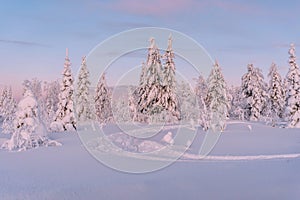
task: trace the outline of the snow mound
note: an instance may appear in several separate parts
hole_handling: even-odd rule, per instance
[[[172,136],[172,132],[168,132],[162,139],[162,141],[167,143],[170,144],[174,144],[174,141]]]
[[[88,148],[91,148],[92,150],[109,153],[129,152],[132,153],[148,153],[156,151],[161,149],[164,148],[164,145],[159,143],[155,141],[136,138],[123,133],[116,133],[110,135],[106,137],[99,137],[95,138],[88,143]]]
[[[61,146],[61,143],[58,142],[53,140],[48,139],[46,136],[34,135],[30,135],[28,138],[25,134],[26,137],[24,138],[20,137],[22,134],[19,135],[19,138],[13,137],[9,140],[7,140],[2,144],[1,148],[4,149],[11,151],[22,151],[39,147],[44,146],[48,147],[49,146]]]
[[[139,146],[139,152],[143,153],[147,153],[159,150],[163,148],[164,146],[154,141],[146,140],[142,142],[141,143]]]
[[[108,139],[121,150],[132,152],[141,153],[147,153],[155,151],[160,149],[163,148],[163,145],[155,141],[147,140],[138,138],[122,133],[117,133],[108,136]]]

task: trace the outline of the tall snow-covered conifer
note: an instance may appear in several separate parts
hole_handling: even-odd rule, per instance
[[[89,88],[90,90],[89,72],[87,68],[86,62],[86,58],[84,56],[82,59],[81,67],[79,73],[77,82],[76,101],[76,106],[77,116],[79,121],[84,121],[88,120],[92,118],[91,104],[90,99]]]
[[[162,101],[162,66],[159,51],[157,46],[156,46],[154,38],[150,38],[150,46],[148,50],[148,54],[147,61],[143,67],[142,72],[143,70],[143,77],[140,77],[143,81],[139,88],[139,97],[137,105],[138,109],[138,112],[144,115],[152,115],[159,114],[163,110]]]
[[[58,108],[54,121],[51,125],[51,127],[50,127],[52,131],[71,131],[76,130],[76,121],[74,111],[74,90],[73,81],[74,83],[73,77],[71,71],[71,65],[68,54],[68,48],[66,51],[66,56],[64,65],[64,69],[62,74],[63,76],[62,81],[60,87],[59,99]]]
[[[161,103],[163,107],[167,112],[168,115],[175,120],[179,120],[180,118],[180,114],[178,106],[178,101],[176,93],[176,85],[175,70],[174,55],[172,47],[172,38],[170,34],[168,41],[168,46],[165,53],[164,58],[165,62],[163,67],[162,86],[162,92]]]
[[[111,93],[107,85],[106,80],[104,72],[101,76],[97,85],[96,91],[94,99],[95,103],[95,108],[96,116],[98,120],[101,124],[104,124],[113,120],[113,116],[111,104],[112,104],[112,100]]]
[[[289,63],[290,67],[288,72],[286,76],[286,115],[288,122],[289,127],[300,127],[300,73],[299,68],[296,62],[295,47],[292,43],[289,52],[290,57],[289,58]]]
[[[280,75],[277,70],[277,67],[275,63],[272,63],[268,76],[270,77],[268,92],[269,90],[269,100],[270,106],[269,104],[270,111],[269,109],[269,114],[272,120],[272,124],[275,125],[274,123],[276,122],[283,117],[283,115],[285,107],[285,91],[283,85],[282,79]]]
[[[206,100],[207,103],[208,101],[208,107],[210,115],[210,128],[213,130],[224,130],[225,126],[225,122],[228,115],[228,111],[229,107],[227,86],[224,78],[221,72],[221,70],[217,62],[216,62],[208,78],[208,90]]]

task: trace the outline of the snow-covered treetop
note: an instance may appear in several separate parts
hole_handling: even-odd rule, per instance
[[[299,68],[298,67],[296,63],[295,47],[295,46],[292,42],[292,44],[290,46],[289,52],[288,52],[290,56],[289,58],[289,62],[291,66],[291,67],[295,68]]]
[[[24,95],[24,99],[20,100],[19,105],[18,103],[18,107],[23,108],[21,109],[26,109],[28,107],[33,107],[37,106],[37,103],[35,99],[33,94],[32,93],[30,89],[26,89],[28,90],[25,90]]]
[[[296,57],[295,54],[295,45],[292,43],[291,42],[289,52],[290,56],[295,58]]]
[[[155,40],[152,36],[149,40],[150,42],[150,48],[156,48],[156,45]]]
[[[78,79],[78,84],[80,84],[80,82],[84,81],[84,84],[88,84],[88,85],[90,84],[88,80],[87,79],[89,76],[89,72],[87,68],[86,61],[86,56],[83,56],[82,59],[80,70],[78,78],[79,80]]]
[[[278,88],[278,83],[276,82],[280,82],[280,85],[282,80],[282,79],[279,73],[278,74],[277,65],[274,63],[272,63],[270,68],[268,76],[270,77],[270,87],[271,87],[275,84]]]
[[[277,67],[275,63],[273,61],[270,68],[270,73],[269,73],[270,75],[272,71],[273,72],[277,71]]]
[[[68,48],[66,48],[66,54],[64,66],[64,70],[63,74],[68,75],[66,76],[71,76],[71,71],[69,70],[71,65],[71,64],[68,53],[69,53],[68,50]]]
[[[85,65],[86,67],[86,56],[83,56],[82,59],[82,65]]]
[[[257,85],[259,85],[263,84],[263,81],[264,77],[260,69],[253,66],[255,65],[252,64],[248,64],[247,67],[248,72],[242,76],[242,88],[246,89],[247,91],[256,88]]]
[[[248,64],[247,66],[248,72],[253,71],[254,67],[253,64]]]
[[[286,76],[287,82],[297,82],[299,81],[300,73],[299,68],[296,62],[295,48],[294,44],[291,44],[291,46],[288,53],[289,53],[289,63],[290,67],[288,72]],[[292,85],[294,86],[292,87],[297,86],[291,83],[290,86]]]
[[[37,106],[37,102],[32,92],[30,82],[28,81],[24,81],[23,86],[24,86],[24,90],[23,99],[21,100],[20,101],[18,105],[19,110],[21,110],[25,112],[27,108],[35,108]]]
[[[69,55],[68,48],[66,48],[66,56],[68,59]]]
[[[147,65],[149,66],[153,64],[160,64],[160,56],[158,48],[155,42],[155,40],[152,36],[150,39],[150,46],[148,50],[148,54]]]
[[[172,50],[172,34],[170,34],[168,40],[168,45],[167,50],[170,51]]]
[[[107,87],[106,77],[106,73],[102,73],[100,79],[100,81],[98,81],[106,87]]]
[[[220,70],[219,64],[217,59],[216,58],[214,66],[215,68]]]
[[[31,86],[31,82],[28,80],[24,80],[22,86],[23,84],[24,92],[24,93],[23,93],[25,97],[25,94],[28,90],[29,91],[32,93]]]
[[[167,64],[169,68],[170,66],[171,70],[173,70],[175,73],[175,65],[173,59],[174,59],[174,55],[172,47],[172,35],[170,34],[168,41],[168,46],[165,53],[164,57],[166,60],[166,66]]]

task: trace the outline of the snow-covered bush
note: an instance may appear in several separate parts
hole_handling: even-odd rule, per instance
[[[2,146],[2,148],[10,150],[24,150],[34,148],[41,146],[55,146],[60,144],[58,142],[52,141],[48,139],[47,134],[45,128],[41,122],[39,116],[38,104],[31,91],[31,88],[26,84],[24,94],[22,100],[18,103],[17,110],[14,122],[14,131],[12,135],[10,140],[6,141]]]

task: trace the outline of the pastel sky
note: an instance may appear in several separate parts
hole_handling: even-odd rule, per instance
[[[96,45],[110,36],[129,29],[141,27],[162,27],[177,30],[193,38],[207,50],[213,59],[217,59],[222,67],[226,80],[231,84],[239,84],[241,75],[245,73],[247,64],[252,62],[256,66],[262,68],[265,75],[272,62],[278,63],[281,74],[285,75],[287,71],[288,48],[291,42],[295,43],[297,48],[300,43],[300,2],[296,0],[283,1],[259,0],[245,1],[231,0],[227,1],[215,0],[206,1],[196,0],[105,0],[53,0],[49,1],[33,0],[2,0],[0,8],[0,55],[1,61],[0,66],[1,72],[0,85],[12,85],[17,92],[23,79],[36,77],[42,80],[54,80],[61,77],[66,46],[69,50],[73,73],[77,72],[83,55],[87,55]]]

